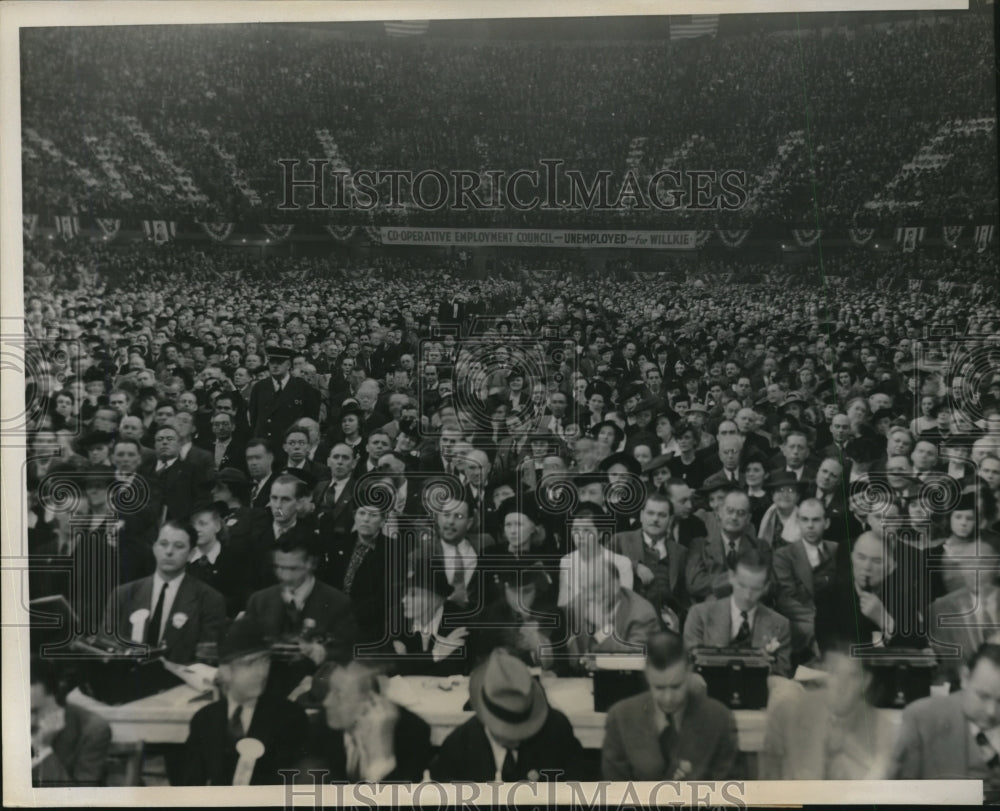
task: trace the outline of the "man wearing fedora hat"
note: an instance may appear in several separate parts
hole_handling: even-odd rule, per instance
[[[255,436],[267,437],[274,444],[280,443],[286,430],[299,418],[308,417],[315,420],[319,419],[320,396],[318,391],[301,378],[290,376],[292,351],[276,346],[268,346],[267,353],[270,377],[255,384],[251,390],[248,409],[251,432]]]
[[[430,777],[437,782],[467,781],[484,782],[554,779],[559,781],[586,778],[583,750],[567,717],[562,713],[550,707],[541,684],[532,677],[527,665],[504,649],[497,649],[471,675],[469,682],[470,703],[475,715],[450,733],[430,765]]]
[[[249,785],[275,785],[285,783],[280,771],[294,768],[304,754],[307,729],[307,718],[304,709],[283,697],[266,691],[271,667],[270,651],[257,624],[247,618],[235,621],[219,646],[219,666],[217,677],[222,693],[221,698],[201,709],[192,717],[186,747],[186,760],[179,785],[233,785],[240,756],[241,741],[252,739],[258,741],[263,750],[254,763],[249,781]]]

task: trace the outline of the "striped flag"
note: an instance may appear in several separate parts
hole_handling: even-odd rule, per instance
[[[55,218],[56,230],[65,240],[79,235],[79,221],[77,216],[68,216],[60,215]]]
[[[411,20],[409,21],[385,21],[384,26],[386,34],[390,37],[395,37],[418,36],[426,34],[429,27],[429,20]]]
[[[718,29],[719,15],[684,15],[670,18],[670,40],[690,39],[705,36],[715,36]]]
[[[151,239],[157,244],[163,244],[176,236],[176,222],[171,221],[155,220],[156,221],[144,220],[143,227],[147,238]]]

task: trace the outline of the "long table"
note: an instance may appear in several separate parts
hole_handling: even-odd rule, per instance
[[[75,690],[68,697],[68,701],[96,712],[110,722],[115,740],[124,742],[143,741],[150,743],[183,743],[187,737],[189,721],[196,711],[207,704],[209,699],[196,700],[202,693],[183,683],[166,691],[131,703],[117,706],[105,705]],[[412,676],[389,679],[386,694],[395,701],[420,715],[431,725],[433,745],[440,745],[451,731],[470,717],[472,712],[463,708],[468,698],[468,677],[439,678]],[[600,749],[603,741],[606,713],[593,711],[593,681],[588,678],[554,678],[541,680],[551,705],[567,715],[581,744],[587,749]],[[762,710],[735,710],[734,714],[737,725],[740,750],[747,753],[758,753],[763,747],[767,714]],[[898,719],[899,711],[884,710],[891,713]]]

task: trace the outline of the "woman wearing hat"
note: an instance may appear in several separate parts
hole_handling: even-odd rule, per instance
[[[701,434],[696,427],[686,422],[682,421],[675,426],[676,432],[675,436],[680,452],[672,458],[668,464],[673,477],[683,480],[691,487],[696,489],[700,487],[706,475],[701,461],[697,456],[697,450],[700,444]]]
[[[633,571],[631,563],[626,556],[612,552],[605,542],[610,543],[614,529],[611,516],[599,507],[590,503],[582,503],[569,519],[569,530],[575,549],[561,559],[559,594],[557,603],[559,607],[566,607],[580,594],[588,571],[593,571],[604,562],[610,562],[618,571],[621,584],[626,590],[633,587]]]
[[[364,413],[356,401],[351,400],[346,402],[340,411],[339,423],[342,437],[339,441],[356,450],[361,446],[364,438],[362,434],[362,422],[364,418]]]
[[[932,571],[931,600],[965,587],[965,575],[959,567],[962,558],[1000,555],[1000,544],[996,543],[994,533],[983,533],[980,527],[981,500],[974,491],[962,494],[949,516],[945,535],[942,543],[933,547],[927,554],[929,560],[936,560],[944,566],[943,570],[937,565]]]
[[[772,504],[766,511],[761,521],[758,537],[765,541],[774,549],[801,540],[801,534],[797,517],[797,508],[804,492],[803,483],[793,475],[783,471],[773,474],[764,485],[772,497]]]
[[[449,734],[430,766],[430,777],[436,782],[470,781],[481,782],[533,780],[577,780],[586,778],[586,765],[583,750],[567,717],[549,706],[542,684],[534,679],[524,663],[504,649],[497,649],[472,673],[469,683],[469,701],[475,715]]]

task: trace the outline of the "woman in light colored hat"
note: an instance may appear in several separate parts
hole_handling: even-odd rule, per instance
[[[470,703],[475,715],[450,733],[430,766],[431,779],[438,782],[465,781],[483,782],[552,779],[585,779],[582,748],[566,715],[549,706],[544,690],[523,662],[503,648],[492,652],[488,660],[471,674],[469,685]]]

